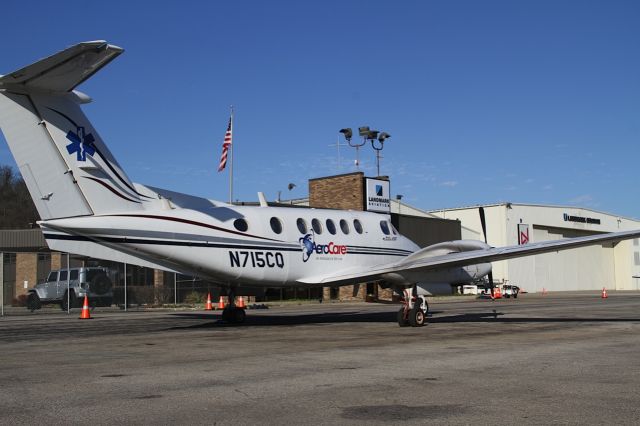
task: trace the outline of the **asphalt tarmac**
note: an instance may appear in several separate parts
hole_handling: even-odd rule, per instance
[[[249,310],[246,324],[234,327],[220,321],[220,312],[120,312],[96,309],[91,320],[78,320],[78,308],[70,316],[52,309],[25,315],[0,317],[0,424],[384,424],[640,424],[640,292],[613,293],[604,301],[596,294],[521,295],[517,300],[448,300],[432,302],[430,324],[421,328],[399,328],[395,320],[398,305],[358,304],[322,304],[278,307],[267,310]]]

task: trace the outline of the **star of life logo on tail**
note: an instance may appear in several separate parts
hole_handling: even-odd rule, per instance
[[[72,142],[66,147],[69,154],[76,154],[77,161],[86,162],[86,155],[93,156],[96,150],[94,144],[95,138],[91,133],[85,134],[85,127],[77,127],[76,132],[70,131],[67,133],[66,138]]]

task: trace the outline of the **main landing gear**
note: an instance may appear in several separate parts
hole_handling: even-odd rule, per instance
[[[403,290],[403,305],[398,312],[397,319],[400,327],[412,326],[413,327],[419,327],[425,324],[427,315],[429,310],[428,304],[425,296],[418,296],[414,294],[416,293],[415,288],[412,290],[407,289]]]
[[[229,289],[228,294],[229,303],[224,309],[222,313],[222,320],[229,323],[234,324],[240,324],[244,322],[246,318],[246,314],[244,308],[239,308],[235,306],[235,293],[234,289]]]

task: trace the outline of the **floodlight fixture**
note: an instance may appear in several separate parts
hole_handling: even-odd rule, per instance
[[[390,137],[391,137],[391,135],[385,132],[381,132],[378,137],[378,141],[381,143],[385,143],[383,142]]]
[[[367,139],[373,141],[377,139],[378,137],[379,131],[375,130],[371,130],[368,132]]]
[[[339,133],[342,133],[347,141],[350,141],[353,135],[352,129],[350,128],[344,128],[340,130]]]
[[[363,127],[359,127],[359,135],[366,138],[368,135],[370,130],[369,126],[361,126]]]

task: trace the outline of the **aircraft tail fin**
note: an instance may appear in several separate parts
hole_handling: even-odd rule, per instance
[[[150,198],[137,191],[80,108],[80,104],[91,101],[88,97],[72,90],[122,52],[121,48],[100,41],[81,43],[0,78],[0,126],[40,215],[44,220],[57,218],[138,210],[143,210],[143,204]]]

